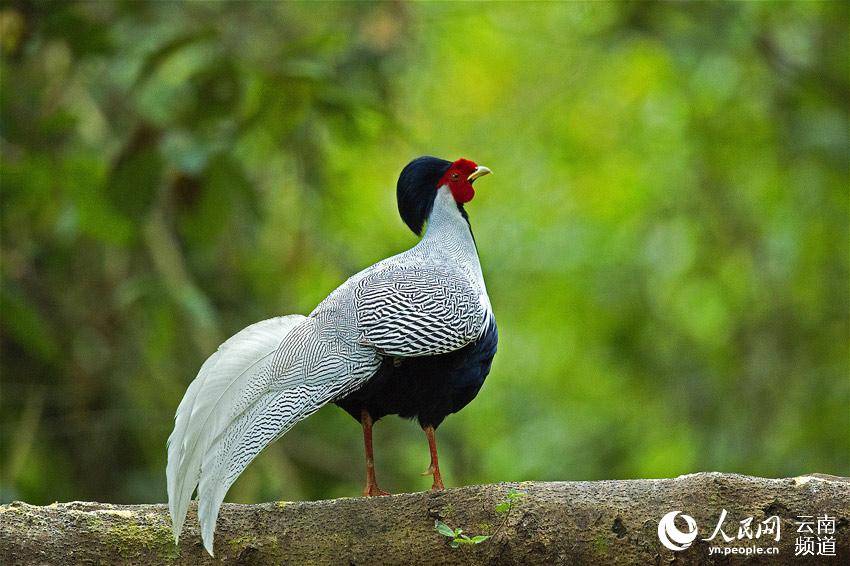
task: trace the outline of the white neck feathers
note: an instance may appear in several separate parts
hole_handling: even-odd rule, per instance
[[[422,239],[437,237],[442,238],[455,236],[467,241],[475,248],[469,224],[462,214],[448,186],[444,185],[438,189],[432,210],[427,222],[426,232]]]
[[[485,287],[476,245],[468,222],[461,212],[449,188],[444,185],[438,189],[433,208],[429,217],[425,233],[417,247],[437,255],[443,261],[450,258],[451,264],[464,269],[478,287],[481,294],[481,299],[487,310],[491,310]]]

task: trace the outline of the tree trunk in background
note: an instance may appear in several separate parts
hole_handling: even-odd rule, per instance
[[[803,515],[835,517],[835,562],[850,562],[850,479],[816,474],[790,479],[773,480],[731,474],[701,473],[672,479],[577,482],[534,482],[469,486],[444,491],[322,501],[223,505],[216,534],[214,559],[201,546],[193,504],[179,546],[173,544],[166,505],[117,505],[77,502],[40,507],[19,503],[0,506],[0,564],[201,564],[226,563],[323,564],[662,564],[672,562],[698,564],[738,562],[782,564],[795,563],[795,541],[806,535],[797,533],[797,517]],[[699,535],[691,547],[677,553],[667,549],[658,541],[659,518],[671,511],[680,511],[695,518]],[[753,535],[761,521],[775,514],[781,521],[780,541],[765,533],[759,538],[737,540],[740,521],[752,516]],[[471,536],[491,533],[493,537],[477,545],[450,546],[450,539],[434,531],[437,518]],[[709,555],[710,545],[725,547],[778,547],[778,556]],[[728,512],[722,530],[736,540],[726,544],[719,533],[711,543],[700,540],[712,536],[723,508]],[[511,488],[524,493],[506,513],[504,503]],[[675,523],[680,530],[688,530],[684,521]]]

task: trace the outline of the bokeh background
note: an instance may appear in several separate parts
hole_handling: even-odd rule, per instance
[[[0,500],[146,502],[165,500],[165,445],[177,404],[203,361],[223,340],[250,323],[281,314],[306,313],[349,275],[416,242],[396,214],[394,188],[399,170],[414,156],[468,157],[493,168],[469,208],[502,338],[492,372],[477,400],[440,427],[439,438],[446,483],[657,477],[712,470],[778,477],[816,471],[850,476],[850,430],[848,190],[850,186],[848,4],[839,2],[725,3],[422,3],[14,2],[0,7],[2,66],[2,383],[0,411]],[[332,405],[301,424],[262,454],[234,486],[228,500],[316,499],[359,494],[364,476],[360,427]],[[427,444],[417,425],[392,416],[375,428],[380,485],[393,492],[426,489]]]

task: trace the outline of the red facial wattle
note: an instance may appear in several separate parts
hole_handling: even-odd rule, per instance
[[[475,194],[472,184],[464,178],[461,182],[449,183],[449,187],[456,202],[463,204],[472,200]]]
[[[476,163],[467,159],[461,158],[453,163],[448,170],[439,181],[437,186],[440,187],[444,185],[448,186],[456,202],[462,204],[471,201],[475,194],[472,183],[468,178],[474,173],[478,167]]]

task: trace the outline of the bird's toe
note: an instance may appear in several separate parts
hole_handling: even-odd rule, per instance
[[[386,496],[391,495],[390,493],[385,491],[381,489],[376,485],[367,485],[363,491],[363,495],[367,497],[380,496]]]

